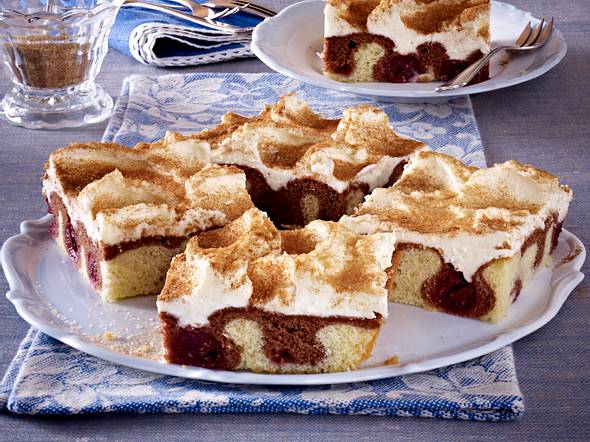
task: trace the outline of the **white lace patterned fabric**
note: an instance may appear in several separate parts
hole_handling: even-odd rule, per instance
[[[423,373],[406,375],[382,380],[341,385],[282,387],[232,385],[191,380],[144,372],[110,363],[73,349],[35,330],[30,330],[0,385],[0,405],[15,413],[56,414],[114,412],[158,413],[163,412],[224,413],[263,413],[282,412],[308,414],[360,414],[450,418],[473,420],[511,420],[524,412],[524,405],[516,376],[513,354],[510,347],[467,362]],[[191,74],[166,76],[155,78],[134,76],[127,79],[104,138],[131,146],[139,141],[159,139],[169,129],[192,132],[217,124],[224,113],[229,110],[250,115],[259,112],[264,103],[273,102],[287,92],[297,92],[316,110],[335,117],[343,108],[368,100],[312,87],[276,74]],[[386,111],[397,131],[428,143],[436,150],[452,154],[471,164],[485,165],[483,151],[469,97],[443,104],[378,104]]]

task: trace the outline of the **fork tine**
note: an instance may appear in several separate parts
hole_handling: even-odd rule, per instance
[[[240,0],[230,0],[233,4],[254,10],[260,12],[269,16],[275,16],[277,13],[269,9],[259,5],[250,3],[248,1]]]
[[[217,13],[210,17],[210,18],[214,20],[216,19],[225,17],[237,13],[240,9],[239,7],[235,7],[233,8],[227,8]]]
[[[532,31],[531,22],[528,22],[528,23],[523,30],[515,42],[515,45],[519,46],[523,46],[526,42]]]
[[[548,24],[543,30],[539,38],[537,39],[536,44],[542,45],[543,44],[549,39],[552,33],[553,28],[554,24],[554,18],[552,17]]]
[[[533,29],[532,33],[531,34],[527,40],[524,46],[532,46],[536,41],[541,33],[541,31],[544,25],[545,19],[544,21],[544,17]]]
[[[262,6],[255,4],[253,4],[247,1],[239,0],[229,0],[236,4],[244,5],[242,7],[247,8],[259,11],[260,12],[268,14],[274,14],[274,12]]]

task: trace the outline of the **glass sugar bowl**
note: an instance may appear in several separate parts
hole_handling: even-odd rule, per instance
[[[56,129],[97,123],[109,117],[113,107],[113,99],[95,82],[108,48],[108,36],[122,1],[100,0],[0,0],[0,50],[5,69],[13,84],[13,89],[5,95],[0,105],[4,118],[13,124],[35,129]]]

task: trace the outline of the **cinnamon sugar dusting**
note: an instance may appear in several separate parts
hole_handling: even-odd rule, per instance
[[[375,313],[386,314],[387,308],[385,285],[387,278],[385,271],[391,261],[393,245],[378,235],[370,237],[353,233],[336,222],[314,221],[304,229],[279,232],[263,212],[252,208],[237,220],[218,230],[205,232],[190,240],[185,253],[174,259],[168,275],[167,283],[158,301],[165,302],[185,296],[211,296],[203,292],[201,281],[209,268],[213,270],[215,277],[226,290],[245,290],[248,295],[248,305],[276,311],[303,308],[301,303],[326,303],[328,308],[338,308],[348,311],[349,305],[360,302],[371,311],[361,314],[373,318]],[[182,276],[188,272],[194,274],[187,278]],[[183,281],[193,285],[188,288]],[[360,314],[352,310],[355,317]]]
[[[381,293],[382,286],[376,283],[384,273],[382,269],[374,264],[374,239],[362,236],[358,236],[347,231],[338,231],[331,234],[340,241],[339,249],[340,258],[343,262],[340,268],[334,265],[323,277],[318,275],[338,293],[348,293],[361,292],[375,294]],[[332,257],[332,241],[327,241],[318,253],[319,257],[329,262]],[[341,230],[340,226],[333,230]]]
[[[180,254],[173,258],[171,265],[174,269],[174,278],[167,278],[164,287],[158,297],[159,300],[168,301],[180,297],[189,293],[193,284],[198,284],[198,278],[191,277],[190,269],[187,263],[185,254]]]
[[[250,263],[248,269],[248,276],[252,283],[252,294],[249,301],[249,305],[254,306],[261,306],[270,302],[275,299],[283,306],[291,304],[294,300],[296,291],[293,282],[293,272],[292,263],[287,260],[283,259],[280,256],[268,255]]]
[[[309,142],[305,142],[301,145],[297,145],[268,142],[262,141],[258,146],[262,162],[268,167],[272,167],[288,169],[294,167],[297,163],[314,143]]]
[[[406,26],[423,34],[429,34],[442,31],[451,27],[455,27],[462,28],[464,24],[475,20],[478,15],[487,12],[490,4],[489,0],[416,0],[416,8],[408,7],[407,10],[402,12],[401,18]]]
[[[198,255],[209,262],[212,268],[221,275],[228,276],[236,272],[248,262],[270,253],[277,253],[280,248],[280,234],[266,215],[256,209],[250,209],[240,218],[228,226],[219,230],[217,238],[219,242],[218,247],[211,243],[212,236],[208,236],[209,242],[207,248],[199,248],[199,237],[192,239],[187,247],[187,252],[191,255]],[[242,284],[243,280],[231,282],[234,284]]]
[[[163,290],[157,299],[161,301],[170,301],[180,297],[189,295],[195,287],[199,287],[203,273],[199,266],[209,266],[229,288],[236,289],[243,285],[248,283],[248,263],[262,256],[280,252],[280,236],[278,231],[264,213],[253,208],[245,212],[243,216],[231,223],[219,229],[206,232],[194,237],[188,242],[185,253],[179,255],[174,258]]]
[[[311,253],[314,250],[318,243],[318,238],[315,233],[307,229],[299,229],[297,230],[285,230],[281,231],[282,251],[294,255]]]
[[[273,298],[279,299],[282,305],[290,305],[303,288],[301,284],[312,284],[304,290],[312,292],[314,296],[321,296],[327,292],[332,292],[332,305],[350,302],[350,298],[360,293],[371,296],[382,296],[386,280],[385,265],[380,260],[378,238],[368,237],[352,233],[338,223],[321,221],[314,221],[304,229],[287,232],[281,232],[283,241],[282,248],[288,252],[281,255],[264,257],[252,263],[249,274],[253,276],[259,275],[251,301],[252,305],[269,303]],[[389,263],[391,256],[390,251],[385,260]]]
[[[398,135],[391,128],[386,114],[380,108],[364,105],[345,110],[341,120],[327,119],[317,114],[304,102],[291,95],[287,95],[271,106],[267,106],[259,115],[248,119],[212,148],[211,157],[213,162],[223,164],[234,164],[261,170],[270,186],[276,190],[285,185],[290,179],[311,177],[329,184],[335,180],[343,184],[358,179],[363,170],[387,157],[396,158],[404,157],[419,149],[424,148],[424,144]],[[194,136],[206,139],[206,134],[202,133]],[[275,185],[271,174],[279,181]]]
[[[339,7],[340,11],[339,17],[355,27],[362,29],[366,29],[367,18],[379,4],[382,0],[328,0],[329,4]]]
[[[433,152],[419,152],[410,161],[400,179],[391,188],[375,190],[357,210],[351,220],[356,223],[366,218],[391,227],[420,233],[454,235],[459,233],[482,234],[494,232],[509,232],[529,221],[529,216],[538,214],[552,195],[564,192],[568,199],[572,191],[566,186],[560,186],[557,178],[550,174],[530,166],[511,161],[486,169],[470,167],[447,155]],[[497,249],[510,248],[508,243],[498,244]]]
[[[347,143],[358,148],[366,148],[369,156],[385,156],[398,157],[410,154],[423,146],[425,144],[409,139],[400,136],[391,129],[389,120],[386,114],[379,108],[369,105],[361,105],[356,107],[345,110],[339,124],[338,129],[332,136],[334,140]]]
[[[134,150],[112,143],[97,143],[75,144],[58,149],[50,155],[44,180],[44,193],[58,192],[75,221],[83,224],[94,241],[111,245],[148,236],[166,236],[183,237],[216,225],[223,225],[239,216],[253,205],[246,190],[245,174],[237,168],[228,166],[209,166],[209,148],[198,144],[184,145],[177,137],[168,135],[165,139],[153,144],[144,143]]]
[[[228,221],[236,219],[253,206],[252,202],[246,189],[246,178],[244,173],[240,169],[230,166],[224,166],[212,165],[203,169],[188,180],[186,185],[188,195],[193,205],[212,211],[220,211],[224,213]]]
[[[476,21],[481,14],[489,14],[490,0],[328,0],[327,3],[338,10],[338,18],[346,22],[355,29],[362,31],[367,29],[367,22],[370,16],[374,20],[389,13],[392,8],[399,8],[399,15],[405,26],[421,34],[430,34],[447,30],[451,28],[460,29]],[[480,34],[487,32],[487,28],[479,30]]]

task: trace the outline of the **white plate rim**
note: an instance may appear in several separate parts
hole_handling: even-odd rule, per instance
[[[109,350],[83,340],[73,332],[57,328],[44,321],[27,308],[25,301],[27,286],[32,288],[31,283],[11,261],[12,251],[40,235],[47,235],[47,229],[53,215],[47,215],[39,219],[23,221],[20,226],[21,233],[7,239],[2,248],[0,259],[10,290],[5,294],[21,318],[44,333],[80,351],[117,364],[156,373],[200,380],[237,384],[268,385],[317,385],[336,384],[367,381],[426,371],[466,361],[495,351],[533,332],[548,323],[558,312],[569,295],[585,276],[580,271],[586,257],[586,251],[583,244],[575,235],[564,229],[559,242],[566,241],[570,250],[579,250],[578,254],[570,261],[560,265],[558,270],[564,274],[549,288],[551,292],[548,303],[544,311],[537,319],[506,333],[502,333],[487,344],[450,355],[401,366],[382,366],[346,372],[317,374],[260,374],[248,372],[215,370],[184,366],[135,357]]]
[[[559,40],[559,50],[545,61],[542,65],[521,76],[497,80],[492,79],[481,83],[445,92],[434,92],[434,82],[432,91],[398,90],[380,89],[376,86],[368,87],[355,83],[343,83],[323,77],[319,79],[306,76],[293,71],[274,58],[266,49],[266,45],[269,39],[265,39],[265,35],[270,35],[287,22],[292,14],[301,8],[307,8],[316,3],[323,3],[323,0],[305,0],[293,4],[282,10],[274,17],[268,18],[256,26],[253,33],[251,47],[254,54],[265,64],[274,71],[306,83],[321,87],[362,96],[385,99],[398,98],[418,99],[423,98],[449,98],[494,91],[523,83],[534,79],[546,73],[558,64],[566,56],[567,48],[563,35],[558,28],[554,27],[554,36]],[[493,0],[496,5],[512,13],[522,14],[534,24],[540,20],[528,12],[520,9],[511,4]]]

